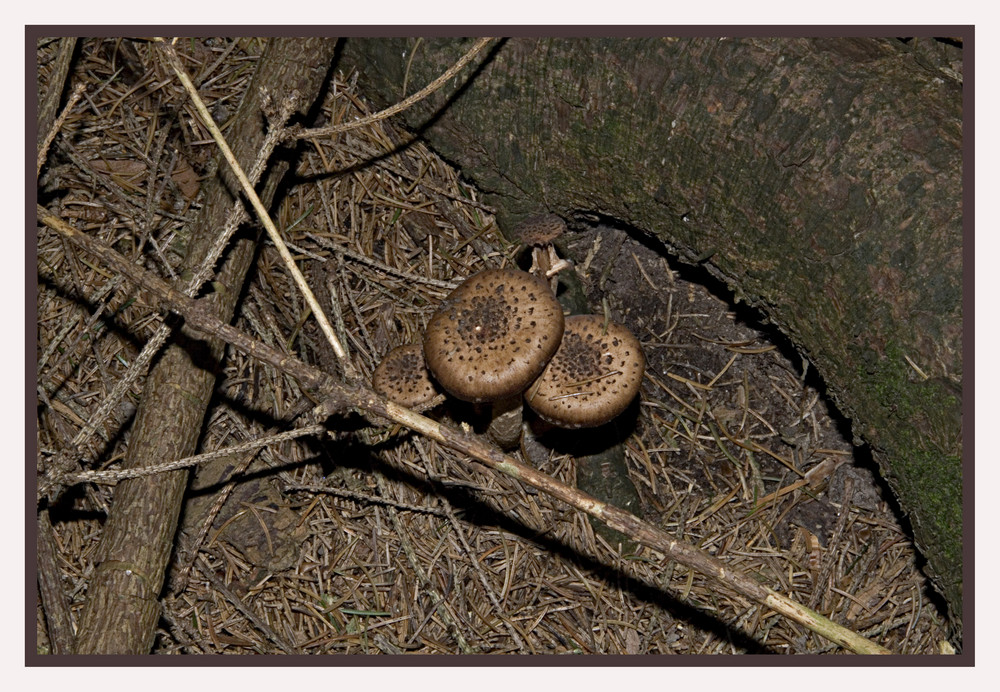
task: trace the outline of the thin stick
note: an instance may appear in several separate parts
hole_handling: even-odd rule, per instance
[[[189,94],[196,109],[240,184],[251,205],[282,258],[287,268],[319,323],[320,327],[337,356],[343,370],[348,379],[356,378],[356,372],[323,310],[291,255],[267,211],[197,91],[194,85],[181,64],[173,45],[163,42],[161,46],[175,72]]]
[[[424,284],[451,291],[457,287],[457,283],[409,273],[386,264],[337,244],[321,235],[306,232],[307,236],[322,246],[340,255],[359,262],[387,274],[401,278],[409,282]]]
[[[374,114],[361,119],[333,126],[304,130],[296,135],[303,139],[312,139],[328,136],[371,124],[387,118],[409,108],[425,98],[438,89],[468,64],[494,37],[485,37],[479,39],[474,46],[451,67],[423,89],[396,104]]]
[[[48,154],[49,147],[77,102],[81,97],[85,90],[85,85],[81,83],[74,88],[68,99],[66,104],[42,143],[37,154],[36,171],[36,178],[40,173]]]
[[[61,127],[64,117],[73,108],[68,104],[63,110],[63,117],[59,118],[60,122],[54,124],[59,104],[69,73],[78,39],[73,37],[65,37],[58,40],[57,54],[52,64],[46,92],[38,106],[37,123],[38,131],[37,136],[38,144],[36,178],[40,173],[52,141]],[[76,99],[70,97],[74,104]]]
[[[255,439],[248,442],[209,452],[159,464],[128,469],[106,470],[102,471],[88,470],[67,474],[65,480],[70,483],[91,482],[101,484],[116,484],[122,480],[187,468],[210,461],[217,458],[250,451],[307,435],[321,434],[326,429],[320,425],[310,425]]]
[[[195,301],[179,292],[161,279],[132,263],[103,243],[82,233],[39,205],[37,209],[39,220],[71,241],[101,259],[108,267],[121,273],[144,288],[165,306],[183,316],[189,326],[223,340],[250,356],[259,359],[296,378],[304,387],[321,390],[327,397],[320,413],[332,414],[354,406],[372,416],[391,420],[472,458],[495,470],[527,484],[600,520],[609,526],[662,553],[667,560],[673,560],[799,623],[827,639],[859,654],[890,654],[888,650],[793,600],[778,593],[712,555],[682,542],[659,528],[619,508],[612,506],[521,463],[472,435],[444,425],[387,400],[359,382],[344,383],[323,372],[246,335],[207,312]],[[61,479],[45,477],[39,484],[39,492],[51,491],[59,486]]]
[[[42,605],[48,630],[48,636],[52,653],[58,655],[73,653],[73,622],[70,612],[70,603],[60,573],[57,544],[54,536],[48,509],[39,510],[37,521],[38,534],[36,543],[38,578],[38,595]]]

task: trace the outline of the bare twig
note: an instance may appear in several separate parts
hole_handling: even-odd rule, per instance
[[[278,230],[256,192],[251,182],[243,170],[183,67],[172,44],[164,42],[161,45],[173,69],[189,94],[195,107],[240,184],[258,217],[285,263],[286,267],[312,310],[323,332],[338,358],[345,373],[349,379],[356,375],[355,370],[323,310],[292,257]]]
[[[245,443],[206,453],[151,466],[126,469],[98,471],[90,470],[67,474],[64,479],[72,484],[87,482],[102,484],[115,484],[122,480],[187,468],[221,457],[251,451],[303,436],[320,434],[326,429],[320,425],[310,425],[255,439]]]
[[[36,177],[40,172],[52,141],[61,127],[63,121],[75,102],[84,91],[81,87],[76,87],[62,113],[56,120],[56,114],[70,69],[77,42],[75,37],[65,37],[58,40],[57,54],[46,92],[39,106],[37,123],[38,129],[38,145]]]
[[[452,66],[424,88],[407,98],[373,115],[350,122],[332,126],[304,130],[298,134],[298,138],[311,139],[328,136],[371,124],[389,117],[403,111],[422,100],[438,89],[468,64],[494,37],[485,37],[479,39],[473,47]]]
[[[37,542],[37,556],[39,597],[42,603],[48,629],[48,634],[52,654],[73,654],[73,630],[69,601],[59,579],[58,554],[48,509],[38,512],[37,527],[38,531]]]
[[[403,279],[409,282],[425,284],[450,291],[457,287],[458,283],[440,280],[403,271],[339,245],[324,237],[313,233],[305,234],[320,245],[338,254],[359,262],[377,270]]]
[[[40,174],[48,153],[49,147],[71,111],[84,92],[85,88],[84,84],[78,84],[74,89],[69,98],[66,104],[39,147],[37,155],[36,170],[36,177]]]

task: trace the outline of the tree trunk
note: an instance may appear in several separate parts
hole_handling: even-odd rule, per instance
[[[89,585],[76,642],[76,653],[144,654],[150,651],[160,613],[159,602],[166,566],[171,552],[188,474],[185,469],[122,481],[117,487],[99,547],[100,562]],[[185,331],[168,346],[149,374],[130,437],[124,468],[134,468],[192,455],[200,437],[204,417],[215,383],[215,366],[222,356],[224,344],[218,341],[202,342]],[[298,89],[306,110],[319,93],[331,61],[335,42],[331,39],[271,39],[265,49],[241,106],[226,136],[242,167],[252,163],[264,139],[260,87],[279,97]],[[219,175],[207,184],[203,214],[192,232],[184,267],[196,267],[219,233],[232,206],[232,188]],[[254,242],[245,239],[234,241],[215,280],[226,287],[202,298],[223,321],[230,321],[254,252]],[[264,181],[262,199],[268,205],[288,164],[272,167]]]
[[[648,38],[644,39],[511,39],[491,45],[488,54],[433,96],[404,113],[405,121],[483,190],[505,230],[524,215],[546,209],[570,218],[609,218],[656,236],[683,261],[701,264],[731,287],[737,299],[761,310],[818,370],[840,410],[852,420],[855,441],[869,444],[883,474],[912,522],[916,542],[927,558],[929,574],[949,604],[954,623],[960,628],[962,596],[962,110],[961,47],[919,39],[762,39]],[[384,106],[431,81],[468,49],[469,40],[349,39],[344,64],[360,67],[362,84]]]

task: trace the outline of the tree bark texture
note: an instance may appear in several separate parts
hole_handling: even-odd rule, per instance
[[[98,550],[99,562],[89,585],[76,640],[76,653],[148,654],[160,613],[159,602],[166,566],[171,553],[188,475],[184,470],[125,480],[118,485]],[[202,341],[183,329],[150,370],[131,433],[124,467],[134,468],[192,455],[200,438],[204,417],[215,384],[217,367],[225,345],[218,340]],[[254,160],[264,138],[260,88],[265,87],[279,97],[298,89],[305,109],[316,99],[333,58],[333,39],[271,39],[263,51],[254,76],[226,137],[242,166],[248,167]],[[220,231],[232,206],[234,187],[220,175],[206,183],[204,210],[189,240],[185,263],[186,268],[196,267]],[[222,321],[230,321],[254,252],[254,241],[247,239],[234,240],[215,279],[223,287],[201,298]],[[262,200],[268,205],[280,179],[288,163],[271,169],[263,182]]]
[[[868,38],[735,38],[547,39],[523,38],[500,41],[442,90],[402,115],[408,124],[486,193],[504,230],[525,215],[546,209],[570,218],[608,218],[655,236],[683,262],[701,264],[782,330],[823,377],[836,404],[852,421],[855,441],[869,444],[882,472],[911,521],[916,541],[926,557],[930,576],[949,604],[954,624],[960,628],[962,596],[962,115],[961,48],[950,46],[957,69],[928,60],[928,43]],[[343,64],[359,68],[362,84],[379,105],[394,103],[439,75],[471,45],[471,40],[348,39]]]

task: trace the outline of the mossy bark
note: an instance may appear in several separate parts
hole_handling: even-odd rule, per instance
[[[929,41],[864,38],[773,39],[757,38],[526,39],[501,40],[449,85],[404,114],[407,123],[485,192],[504,229],[526,214],[547,210],[572,218],[608,218],[656,236],[682,261],[701,264],[729,285],[737,298],[761,310],[820,372],[840,410],[852,420],[856,442],[867,442],[908,517],[931,574],[960,628],[962,596],[962,114],[961,47]],[[471,45],[471,40],[394,38],[347,40],[343,65],[359,67],[364,88],[384,106],[437,77]]]

